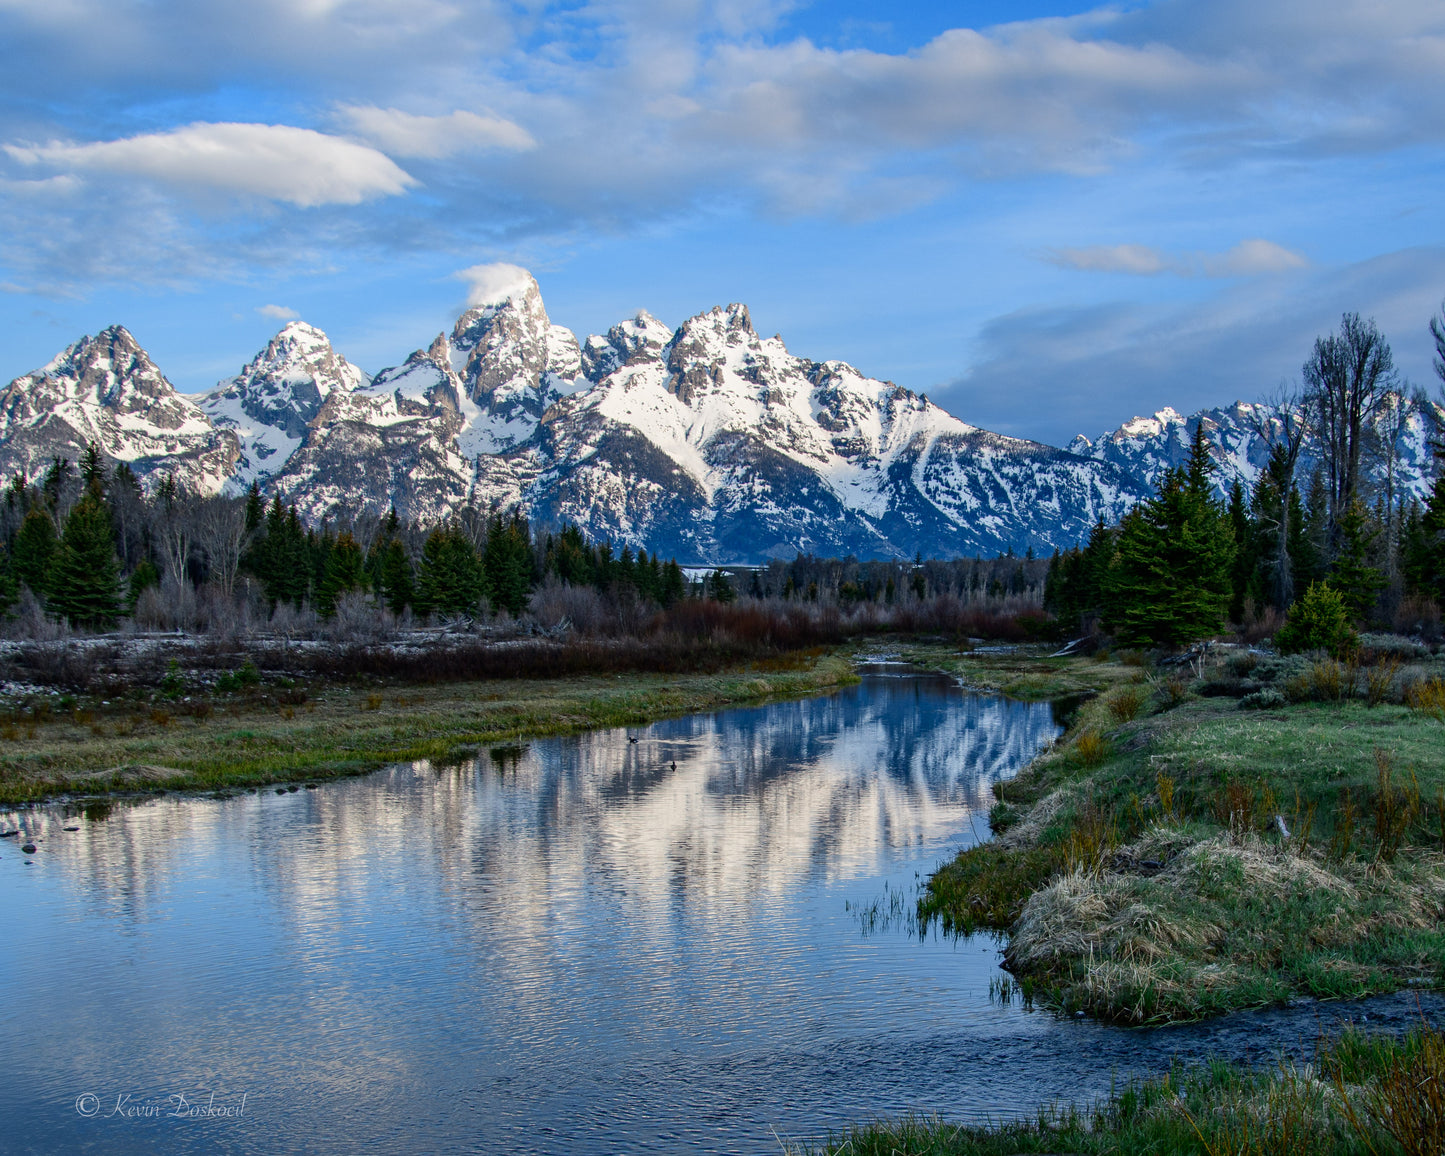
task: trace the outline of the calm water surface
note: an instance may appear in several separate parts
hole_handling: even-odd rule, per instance
[[[910,896],[920,874],[986,833],[992,783],[1010,776],[1059,732],[1048,708],[965,694],[944,678],[881,670],[835,695],[525,744],[455,767],[408,763],[360,779],[225,800],[167,797],[90,818],[61,808],[0,815],[39,841],[39,852],[24,857],[16,839],[0,840],[0,1152],[779,1152],[779,1141],[886,1114],[937,1112],[977,1119],[1030,1111],[1041,1102],[1107,1092],[1110,1077],[1216,1048],[1232,1030],[1237,1052],[1265,1046],[1256,1029],[1130,1034],[995,1005],[987,997],[999,954],[991,940],[917,942],[902,929],[864,935],[848,904],[867,904],[894,888]]]

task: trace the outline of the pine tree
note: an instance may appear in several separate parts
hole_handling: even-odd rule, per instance
[[[349,530],[341,533],[330,546],[326,558],[324,575],[317,587],[316,608],[324,619],[329,619],[335,615],[338,601],[345,593],[359,589],[363,586],[365,577],[365,560],[359,545]]]
[[[72,509],[50,571],[48,607],[78,627],[102,629],[113,626],[122,611],[119,570],[115,553],[110,511],[96,491],[90,489]]]
[[[418,576],[415,604],[419,613],[470,614],[476,611],[483,592],[483,577],[480,562],[470,538],[457,527],[445,526],[433,530],[424,544]]]
[[[43,598],[48,593],[50,569],[58,546],[58,539],[54,523],[47,508],[37,504],[27,513],[15,540],[13,552],[13,565],[17,579],[32,590],[36,595]]]
[[[1201,429],[1196,431],[1188,462],[1182,469],[1165,471],[1156,496],[1128,513],[1119,528],[1116,562],[1107,585],[1107,619],[1124,644],[1177,646],[1219,631],[1233,591],[1232,573],[1235,545],[1227,514],[1211,492],[1212,461]]]
[[[1412,589],[1445,605],[1445,471],[1436,480],[1423,508],[1412,509],[1405,527],[1403,552],[1405,575]]]
[[[1339,593],[1355,622],[1363,622],[1371,615],[1380,591],[1388,584],[1383,573],[1369,562],[1370,549],[1378,536],[1378,528],[1373,525],[1363,502],[1356,498],[1341,517],[1338,529],[1338,553],[1329,573],[1329,586]]]
[[[89,441],[80,461],[80,475],[83,487],[87,490],[104,490],[107,480],[107,467],[97,442]]]
[[[483,560],[486,593],[494,605],[505,609],[513,615],[519,615],[525,608],[531,593],[532,579],[532,554],[529,528],[525,519],[515,514],[509,519],[494,518],[490,524]],[[625,551],[629,578],[632,567],[631,551]]]
[[[381,557],[379,580],[377,584],[378,591],[392,613],[399,616],[414,599],[414,593],[411,563],[400,540],[394,537],[387,542]]]
[[[1256,545],[1251,532],[1252,526],[1242,484],[1237,477],[1231,485],[1228,511],[1228,515],[1235,543],[1235,556],[1231,574],[1232,591],[1229,612],[1230,622],[1243,623],[1245,601],[1258,561]]]

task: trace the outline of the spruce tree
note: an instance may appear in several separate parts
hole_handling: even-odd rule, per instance
[[[411,563],[400,540],[393,537],[387,544],[381,556],[379,581],[377,585],[378,591],[392,613],[400,616],[413,601],[414,595]]]
[[[476,611],[483,592],[483,578],[480,562],[470,539],[458,527],[447,526],[434,529],[424,544],[418,576],[415,604],[419,613],[470,614]]]
[[[1436,480],[1423,508],[1412,509],[1405,527],[1403,551],[1405,575],[1412,589],[1445,605],[1445,471]]]
[[[326,558],[324,574],[317,587],[316,608],[325,620],[334,616],[338,601],[343,594],[363,587],[365,575],[365,560],[359,545],[350,531],[343,531],[330,546]]]
[[[1339,550],[1329,573],[1329,584],[1342,598],[1353,619],[1362,623],[1370,617],[1380,591],[1388,584],[1384,574],[1369,562],[1370,549],[1378,536],[1378,529],[1373,525],[1363,502],[1356,497],[1341,517],[1338,529]]]
[[[532,556],[529,526],[520,515],[514,515],[509,519],[494,518],[490,524],[483,560],[486,593],[494,605],[505,609],[514,615],[520,614],[526,607],[532,584]],[[632,565],[631,551],[625,551],[629,579]]]
[[[1196,431],[1189,460],[1182,469],[1165,471],[1156,496],[1132,510],[1120,525],[1116,560],[1107,591],[1107,619],[1124,644],[1148,644],[1175,647],[1219,631],[1233,591],[1232,571],[1235,549],[1233,534],[1226,512],[1212,495],[1210,480],[1213,464],[1201,430]]]
[[[13,552],[14,571],[18,580],[30,588],[41,599],[48,593],[50,569],[58,546],[58,541],[54,523],[47,509],[38,504],[29,509],[16,536]]]
[[[102,630],[114,625],[122,611],[119,568],[115,553],[110,511],[96,490],[88,491],[72,509],[50,571],[48,609],[67,618],[74,626]]]

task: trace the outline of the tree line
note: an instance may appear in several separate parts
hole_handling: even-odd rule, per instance
[[[1410,597],[1436,618],[1445,599],[1445,475],[1438,470],[1445,447],[1435,444],[1437,478],[1424,501],[1400,496],[1395,476],[1398,435],[1410,405],[1387,342],[1374,323],[1347,312],[1338,331],[1318,339],[1303,368],[1301,389],[1278,398],[1276,421],[1263,418],[1256,429],[1269,447],[1269,457],[1249,491],[1235,478],[1227,502],[1214,497],[1216,468],[1201,426],[1194,434],[1188,461],[1159,478],[1156,493],[1113,526],[1096,524],[1086,545],[1055,554],[1049,563],[1044,605],[1069,629],[1086,629],[1095,622],[1127,645],[1178,646],[1272,612],[1297,618],[1307,595],[1311,609],[1328,604],[1355,625],[1389,621]],[[1445,320],[1445,315],[1430,319],[1438,375],[1445,381]],[[1307,478],[1298,478],[1301,450],[1313,444],[1320,462]]]
[[[393,509],[388,517],[341,528],[307,526],[295,506],[276,496],[268,504],[254,484],[245,498],[191,495],[167,475],[148,496],[128,463],[109,464],[93,442],[77,465],[58,457],[38,482],[19,474],[10,480],[0,509],[0,611],[10,612],[21,598],[34,598],[46,613],[80,629],[107,630],[134,611],[149,589],[207,585],[227,600],[238,596],[240,583],[250,581],[269,608],[309,606],[327,620],[350,595],[372,600],[395,614],[458,616],[501,610],[516,616],[524,612],[534,589],[549,578],[666,607],[689,594],[688,582],[676,560],[591,541],[574,525],[537,535],[521,514],[485,513],[469,508],[430,528],[400,520]]]

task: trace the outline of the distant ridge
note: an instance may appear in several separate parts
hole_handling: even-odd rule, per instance
[[[394,506],[403,517],[437,522],[464,503],[521,510],[538,522],[575,522],[589,534],[697,564],[753,561],[802,553],[866,558],[1045,552],[1078,543],[1099,518],[1113,522],[1150,491],[1161,470],[1182,460],[1192,428],[1202,421],[1221,465],[1221,485],[1236,475],[1249,482],[1268,454],[1250,421],[1260,408],[1239,404],[1185,418],[1168,409],[1064,450],[971,427],[915,392],[864,376],[842,361],[813,362],[790,354],[779,337],[759,337],[743,304],[712,308],[671,329],[645,311],[584,342],[549,320],[535,279],[518,270],[427,345],[371,378],[334,350],[324,332],[297,320],[286,325],[240,372],[197,399],[179,394],[125,329],[117,326],[71,345],[46,367],[12,381],[0,397],[0,469],[37,475],[56,454],[75,460],[91,439],[112,459],[129,461],[149,484],[168,472],[193,491],[242,493],[253,482],[293,503],[311,520],[381,515]],[[1417,413],[1402,435],[1401,481],[1418,492],[1428,475],[1427,426],[1444,415]]]

